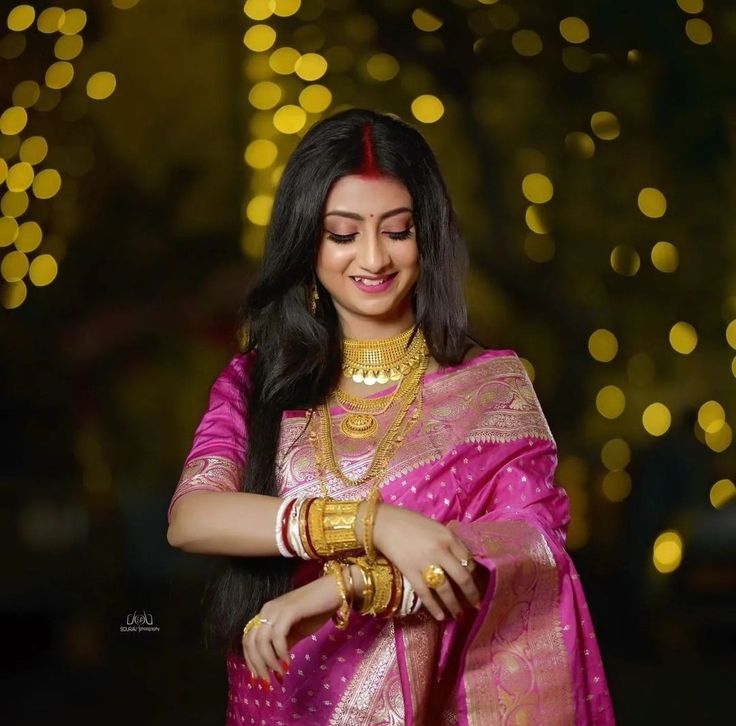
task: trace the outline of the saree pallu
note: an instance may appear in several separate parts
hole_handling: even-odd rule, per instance
[[[439,623],[425,610],[407,618],[379,619],[353,613],[347,630],[339,631],[331,620],[292,647],[290,673],[267,694],[249,682],[242,652],[227,656],[228,698],[226,724],[312,724],[322,726],[457,725],[468,726],[615,724],[614,715],[595,631],[578,574],[565,548],[570,506],[565,490],[554,482],[558,449],[524,366],[514,350],[487,350],[470,361],[424,375],[422,416],[391,461],[381,486],[381,499],[391,505],[410,508],[448,526],[465,544],[478,564],[488,571],[488,583],[480,609]],[[244,414],[254,353],[236,355],[213,384],[209,400],[172,501],[194,489],[238,491],[247,444]],[[283,415],[276,466],[281,495],[320,496],[318,478],[303,411],[286,411]],[[344,474],[355,480],[369,467],[376,441],[344,438],[337,425],[344,411],[332,409],[335,452]],[[328,473],[327,485],[331,496],[342,499],[365,498],[370,485],[348,487]],[[321,569],[306,561],[298,568],[295,583],[317,576]],[[389,421],[379,419],[379,433]]]

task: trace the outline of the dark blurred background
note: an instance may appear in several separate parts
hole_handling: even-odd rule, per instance
[[[313,122],[348,106],[366,106],[395,113],[419,127],[437,153],[470,248],[469,300],[474,331],[486,347],[516,349],[529,371],[560,449],[558,479],[571,496],[573,514],[568,543],[588,596],[620,724],[692,724],[729,722],[736,628],[736,459],[732,428],[736,417],[736,94],[736,4],[709,0],[494,1],[324,0],[232,1],[86,0],[58,5],[2,3],[0,48],[0,218],[2,437],[0,532],[3,724],[222,724],[226,705],[225,662],[200,646],[200,595],[212,563],[167,547],[166,509],[213,379],[237,347],[237,306],[258,268],[275,185],[290,151]]]

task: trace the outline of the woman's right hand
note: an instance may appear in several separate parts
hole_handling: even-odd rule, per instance
[[[445,616],[442,604],[456,617],[464,612],[449,580],[456,584],[470,604],[477,607],[481,598],[473,576],[476,565],[471,555],[458,537],[444,525],[414,511],[380,502],[377,506],[373,529],[373,539],[376,549],[397,566],[407,578],[424,605],[436,619],[443,620]],[[447,575],[445,582],[437,589],[430,589],[424,581],[422,572],[430,564],[440,565]],[[459,563],[464,559],[471,561],[467,569]]]

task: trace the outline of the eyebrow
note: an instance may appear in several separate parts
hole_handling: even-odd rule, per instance
[[[325,214],[325,218],[332,215],[340,216],[357,220],[365,220],[362,216],[357,213],[339,210],[333,210]],[[404,212],[413,212],[412,208],[404,207],[399,207],[385,212],[378,216],[380,221],[388,217]]]

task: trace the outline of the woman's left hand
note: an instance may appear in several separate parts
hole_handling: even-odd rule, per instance
[[[250,671],[266,688],[270,688],[269,669],[273,670],[279,681],[288,669],[289,662],[289,648],[303,638],[315,631],[325,623],[338,608],[341,601],[334,576],[322,576],[313,581],[264,604],[258,615],[270,621],[252,628],[242,641],[244,658]]]

